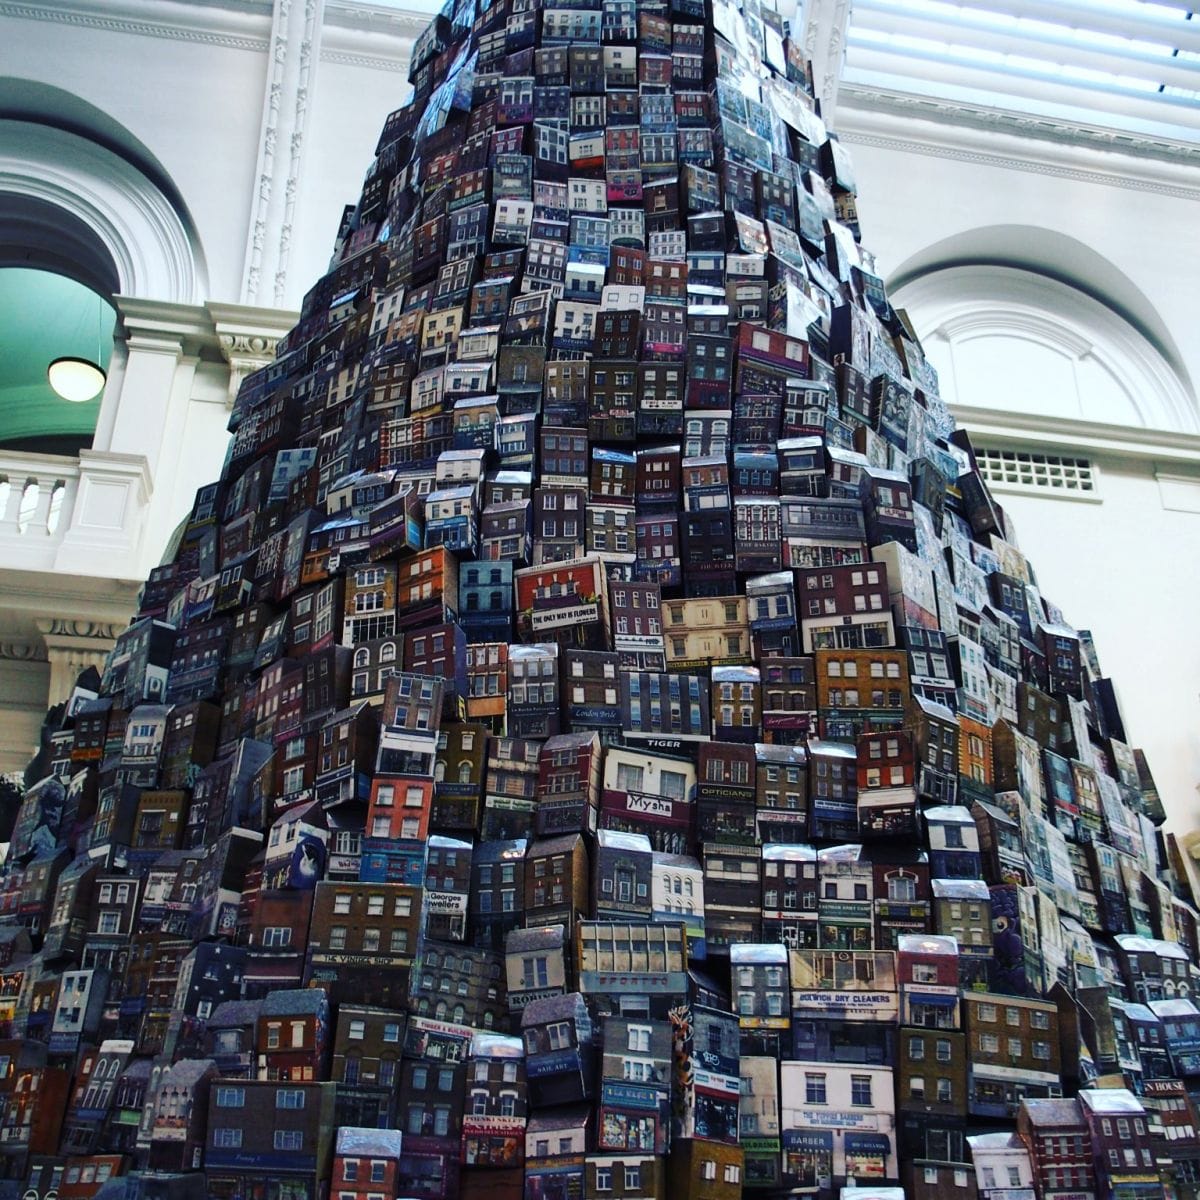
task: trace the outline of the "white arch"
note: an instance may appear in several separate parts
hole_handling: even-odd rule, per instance
[[[115,263],[122,295],[183,304],[201,304],[206,297],[207,287],[202,253],[171,203],[147,177],[120,156],[85,138],[51,127],[23,121],[0,120],[0,192],[48,203],[78,218],[95,236]]]
[[[1072,379],[1075,395],[1061,397],[1061,406],[1044,414],[1067,420],[1096,420],[1088,411],[1089,381],[1101,381],[1111,397],[1122,397],[1127,407],[1122,423],[1154,430],[1191,433],[1200,432],[1200,416],[1194,396],[1158,350],[1138,330],[1111,309],[1077,288],[1025,269],[993,264],[950,266],[924,274],[898,287],[892,297],[896,306],[906,309],[933,362],[951,377],[943,381],[945,398],[965,406],[1001,407],[980,395],[994,395],[1005,383],[1017,394],[1034,382],[1022,375],[1020,362],[1014,362],[1006,381],[959,378],[959,363],[990,340],[998,347],[1019,343],[1067,365],[1059,379]]]

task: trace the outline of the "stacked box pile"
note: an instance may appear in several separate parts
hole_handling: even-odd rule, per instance
[[[858,242],[852,167],[821,121],[802,48],[777,14],[750,0],[460,0],[435,19],[413,48],[414,99],[391,116],[330,263],[273,363],[242,382],[221,479],[200,491],[167,565],[154,571],[101,679],[84,677],[49,732],[14,820],[0,897],[0,1193],[284,1200],[827,1197],[890,1184],[912,1199],[1135,1200],[1196,1194],[1200,1153],[1193,1099],[1200,1085],[1197,912],[1145,764],[1130,745],[1091,640],[1047,599],[938,395],[936,376]]]

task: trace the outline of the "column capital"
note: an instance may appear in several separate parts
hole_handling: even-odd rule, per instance
[[[98,672],[103,672],[106,660],[121,626],[114,622],[58,616],[38,617],[35,622],[40,633],[50,671],[48,704],[52,706],[66,700],[70,695],[80,674],[89,667],[95,667]]]
[[[122,623],[104,620],[58,616],[49,616],[35,618],[35,624],[44,642],[50,637],[57,640],[92,641],[107,641],[110,645],[125,627]]]
[[[213,325],[221,355],[230,368],[226,406],[232,407],[242,380],[248,375],[274,360],[278,342],[297,322],[298,314],[290,311],[259,307],[216,303],[210,302],[205,306]]]

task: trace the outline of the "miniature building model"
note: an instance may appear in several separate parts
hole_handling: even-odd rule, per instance
[[[229,422],[234,439],[222,477],[204,490],[100,677],[84,676],[23,796],[0,877],[0,1197],[52,1182],[66,1195],[555,1200],[925,1196],[969,1200],[1148,1200],[1200,1192],[1194,1097],[1200,1087],[1200,917],[1166,852],[1154,783],[1129,745],[1089,637],[1043,596],[903,315],[892,308],[859,236],[849,158],[822,122],[803,48],[778,12],[748,0],[610,0],[559,7],[518,0],[452,0],[412,46],[413,100],[387,118],[363,192],[273,363],[243,379]]]

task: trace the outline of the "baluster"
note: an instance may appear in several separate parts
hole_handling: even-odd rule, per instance
[[[27,482],[10,474],[7,478],[9,489],[3,516],[0,520],[0,531],[10,534],[17,534],[21,533],[19,520],[21,507]]]
[[[49,536],[49,512],[55,488],[59,482],[51,477],[44,477],[37,480],[38,493],[33,510],[28,523],[26,532],[33,536]]]

